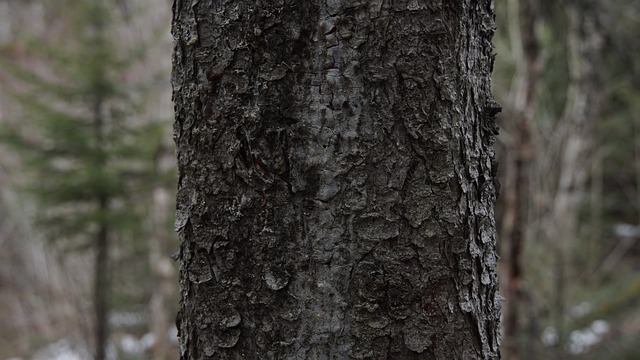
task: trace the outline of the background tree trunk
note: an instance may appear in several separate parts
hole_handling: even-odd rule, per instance
[[[98,196],[97,203],[98,208],[102,217],[98,222],[95,240],[94,298],[95,318],[94,332],[95,336],[95,360],[105,360],[107,355],[106,353],[110,335],[109,320],[110,310],[110,288],[111,284],[110,277],[110,252],[111,247],[110,234],[112,231],[112,227],[104,218],[109,212],[110,204],[111,200],[109,196],[102,194]],[[96,171],[101,171],[107,166],[105,153],[107,152],[108,145],[105,139],[105,120],[103,117],[105,109],[103,108],[104,100],[101,96],[96,97],[94,106],[93,117],[96,146],[96,150],[100,155],[97,159],[96,169],[90,169]],[[98,31],[103,30],[99,28]]]
[[[153,205],[149,218],[150,234],[152,235],[149,240],[149,262],[156,286],[154,287],[149,304],[150,328],[154,336],[154,344],[151,350],[153,360],[175,359],[175,351],[171,351],[171,344],[169,340],[169,334],[173,327],[173,322],[170,315],[173,311],[169,305],[175,297],[176,290],[175,285],[176,272],[169,257],[167,256],[170,240],[167,234],[167,225],[171,216],[170,210],[171,198],[171,191],[166,183],[160,183],[154,188],[152,197]],[[172,147],[168,144],[161,144],[156,157],[155,163],[157,176],[162,176],[171,171],[174,165],[174,157],[168,150]],[[170,141],[168,135],[166,139]]]
[[[539,43],[536,31],[539,20],[538,0],[512,0],[507,4],[510,10],[509,27],[514,44],[518,48],[514,52],[519,55],[518,68],[510,103],[508,128],[511,138],[505,151],[505,170],[504,214],[500,235],[499,252],[504,265],[501,275],[502,292],[506,298],[506,304],[503,310],[503,341],[502,355],[504,359],[516,360],[522,358],[521,353],[522,347],[519,343],[522,327],[520,319],[521,303],[524,298],[523,275],[523,254],[529,226],[529,210],[532,192],[531,181],[531,165],[534,160],[534,123],[536,110],[535,93],[539,76]]]
[[[498,316],[495,241],[493,144],[498,106],[491,99],[493,14],[492,1],[431,2],[415,1],[357,1],[189,2],[176,0],[173,7],[175,132],[180,177],[176,221],[181,243],[180,259],[181,306],[178,321],[182,359],[397,359],[498,359]]]
[[[567,335],[565,327],[567,279],[571,278],[573,274],[567,274],[568,262],[572,259],[569,251],[578,236],[578,211],[586,189],[588,172],[591,166],[594,144],[594,131],[599,112],[599,106],[602,95],[599,74],[602,62],[604,39],[601,17],[603,13],[598,1],[575,1],[567,1],[568,28],[567,39],[569,82],[567,98],[560,131],[564,135],[561,153],[557,187],[551,215],[552,225],[547,230],[547,236],[555,244],[556,272],[556,297],[555,301],[556,321],[560,337],[559,346]]]

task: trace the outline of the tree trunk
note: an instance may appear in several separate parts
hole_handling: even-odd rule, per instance
[[[96,353],[95,360],[102,360],[106,359],[106,349],[109,338],[109,322],[108,324],[109,306],[108,296],[109,288],[108,260],[109,254],[108,231],[107,225],[100,224],[96,240],[95,279],[95,292],[94,303],[96,319],[95,328],[95,349]],[[108,207],[107,202],[100,200],[100,210],[107,211]]]
[[[181,242],[180,261],[181,308],[178,317],[181,359],[499,359],[494,207],[495,197],[493,153],[497,107],[489,92],[492,63],[493,10],[491,1],[432,2],[414,1],[225,1],[175,1],[173,6],[175,133],[179,171],[176,224]]]
[[[109,314],[110,310],[109,301],[110,284],[109,263],[110,251],[109,235],[110,231],[108,223],[104,217],[108,214],[110,200],[107,195],[100,194],[97,200],[97,204],[101,218],[98,223],[98,227],[95,240],[95,262],[94,297],[95,321],[95,360],[106,360],[106,350],[109,339]],[[96,150],[100,155],[97,160],[97,170],[101,172],[106,165],[105,156],[107,145],[104,138],[105,128],[103,113],[104,111],[103,106],[104,102],[101,97],[96,97],[93,109],[94,133],[96,144]]]
[[[150,327],[155,339],[154,344],[151,350],[152,354],[151,359],[156,360],[174,359],[175,355],[171,349],[171,345],[168,340],[170,331],[173,325],[169,316],[171,312],[168,304],[175,295],[175,272],[171,260],[168,256],[167,245],[168,241],[166,229],[170,216],[170,191],[166,184],[158,184],[152,192],[152,207],[150,217],[149,260],[154,281],[156,285],[152,291],[149,307]],[[166,151],[169,147],[162,146],[158,152],[155,164],[158,176],[166,174],[173,165],[173,156]]]
[[[558,346],[562,346],[567,334],[565,327],[566,288],[569,278],[567,262],[571,260],[570,251],[575,244],[575,239],[579,236],[577,223],[579,207],[586,189],[588,171],[591,166],[594,127],[598,117],[600,100],[602,96],[602,88],[599,77],[602,63],[604,40],[602,24],[603,9],[599,2],[594,0],[583,1],[573,0],[567,2],[568,27],[567,40],[569,83],[565,108],[562,121],[564,141],[560,159],[558,183],[551,216],[554,224],[546,231],[555,243],[556,273],[556,282],[555,317],[560,336]],[[564,356],[561,350],[559,356]]]
[[[514,33],[520,35],[517,42],[520,49],[513,51],[519,55],[516,85],[512,92],[510,124],[513,139],[506,150],[506,175],[503,224],[500,235],[500,256],[504,265],[501,274],[501,283],[507,304],[503,310],[503,342],[502,357],[511,360],[521,360],[523,347],[519,340],[522,328],[520,317],[524,297],[522,257],[529,227],[529,213],[531,189],[531,165],[534,159],[533,126],[535,118],[535,95],[539,74],[538,58],[539,54],[539,42],[535,29],[539,22],[537,0],[519,0],[510,2],[509,6],[515,8],[509,22],[514,25],[510,30]]]

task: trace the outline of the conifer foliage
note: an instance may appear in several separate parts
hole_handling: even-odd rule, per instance
[[[48,237],[68,249],[91,249],[95,255],[94,303],[95,315],[95,360],[105,359],[105,350],[109,335],[108,326],[110,275],[110,250],[115,240],[140,229],[136,198],[144,192],[150,181],[153,152],[157,149],[161,134],[158,124],[149,125],[135,118],[136,104],[136,87],[126,82],[127,74],[135,59],[133,55],[122,54],[122,47],[117,46],[114,32],[122,17],[108,1],[69,0],[60,2],[60,15],[66,17],[64,32],[68,37],[30,40],[26,49],[42,61],[28,64],[7,63],[20,86],[15,89],[14,95],[22,105],[25,117],[13,126],[3,130],[3,142],[13,147],[23,160],[26,181],[22,184],[32,194],[38,209],[37,218]]]

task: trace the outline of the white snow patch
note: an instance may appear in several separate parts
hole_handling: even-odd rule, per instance
[[[178,331],[176,326],[174,326],[169,329],[169,335],[168,333],[170,343],[174,345],[178,345]]]
[[[137,338],[129,334],[125,334],[127,335],[123,335],[119,342],[119,346],[122,351],[129,354],[138,354],[143,353],[145,349],[141,342]]]
[[[131,354],[139,354],[143,353],[147,351],[154,345],[155,341],[155,336],[151,333],[147,333],[138,339],[134,335],[127,334],[123,335],[120,339],[118,343],[119,347],[124,353]]]
[[[636,237],[640,235],[640,228],[637,226],[629,224],[622,223],[618,223],[613,226],[613,230],[614,234],[618,237]]]
[[[70,340],[66,339],[61,339],[54,343],[48,345],[36,353],[32,358],[32,360],[85,360],[90,359],[88,352],[80,346],[74,346]]]
[[[145,315],[141,313],[133,312],[112,312],[109,319],[111,326],[116,327],[129,327],[144,324],[145,320]]]
[[[587,314],[592,310],[593,306],[588,302],[585,301],[575,306],[571,309],[571,315],[574,317],[581,317]]]
[[[558,332],[556,328],[551,326],[547,326],[543,331],[542,334],[541,339],[544,345],[548,346],[552,346],[557,344],[559,340],[559,336]]]
[[[603,335],[609,332],[610,328],[609,324],[603,320],[595,320],[588,328],[572,331],[569,338],[569,342],[568,346],[569,350],[572,354],[580,354],[586,352],[589,348],[598,343],[602,340]]]

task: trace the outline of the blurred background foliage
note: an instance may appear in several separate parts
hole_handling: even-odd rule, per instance
[[[172,231],[173,201],[176,175],[171,137],[172,108],[169,85],[171,41],[169,31],[170,3],[147,0],[123,1],[64,0],[46,1],[4,1],[0,2],[0,131],[0,207],[4,215],[0,221],[0,358],[17,357],[51,359],[93,358],[98,359],[177,359],[173,321],[177,300],[175,266],[168,255],[177,248]]]
[[[114,359],[177,359],[173,322],[177,301],[176,267],[169,255],[178,248],[172,230],[175,173],[171,135],[172,110],[170,87],[171,38],[169,34],[171,1],[167,0],[48,0],[0,0],[0,303],[0,358],[92,359],[98,341],[94,333],[98,297],[104,296],[110,333],[105,356]],[[640,359],[640,354],[640,175],[640,0],[622,0],[603,4],[594,0],[537,1],[533,0],[496,0],[497,26],[495,39],[497,57],[493,83],[495,97],[503,107],[500,136],[496,148],[500,164],[501,195],[497,209],[503,312],[503,359]],[[100,281],[95,275],[101,228],[107,232],[107,278]]]
[[[640,46],[636,38],[640,31],[640,2],[635,0],[604,2],[589,0],[567,0],[552,2],[529,0],[497,0],[496,64],[493,82],[494,94],[504,108],[500,118],[501,132],[497,148],[502,189],[498,209],[501,292],[506,299],[503,303],[503,359],[640,359],[640,268],[640,135]]]

